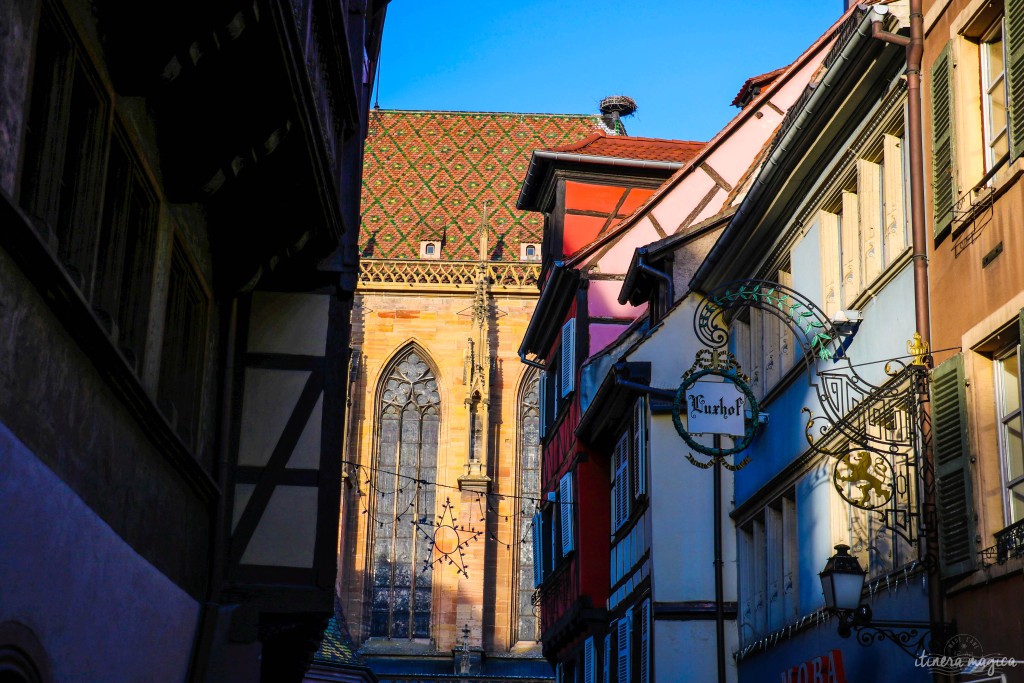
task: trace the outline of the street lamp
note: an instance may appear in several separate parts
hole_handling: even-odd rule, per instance
[[[945,633],[951,633],[955,631],[951,624],[935,624],[923,621],[906,621],[874,620],[871,607],[861,602],[866,573],[855,556],[849,555],[850,547],[844,544],[835,545],[836,554],[828,559],[824,568],[819,574],[827,611],[839,617],[838,635],[846,639],[856,630],[858,643],[867,647],[880,640],[890,640],[913,658],[926,649],[926,644],[932,644]]]

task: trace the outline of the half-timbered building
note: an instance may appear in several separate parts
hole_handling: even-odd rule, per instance
[[[4,679],[31,681],[299,680],[333,608],[350,307],[355,284],[362,150],[386,1],[254,0],[207,3],[19,0],[0,5],[0,456],[0,658]]]

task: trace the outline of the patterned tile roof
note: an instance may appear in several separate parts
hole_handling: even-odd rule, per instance
[[[344,620],[339,620],[337,616],[332,616],[323,635],[320,647],[314,655],[314,661],[319,663],[348,666],[363,666],[364,664],[360,657],[355,653],[355,647]]]
[[[555,147],[549,151],[573,153],[584,155],[617,158],[685,163],[694,157],[705,146],[703,142],[624,136],[610,136],[602,132],[596,132],[579,142]]]
[[[542,242],[543,220],[539,214],[516,210],[515,203],[534,149],[547,149],[575,141],[604,129],[599,115],[575,115],[376,110],[370,113],[370,125],[365,151],[360,247],[364,256],[376,258],[418,259],[420,240],[443,240],[441,259],[470,260],[478,259],[479,229],[486,209],[491,260],[518,260],[520,242]]]

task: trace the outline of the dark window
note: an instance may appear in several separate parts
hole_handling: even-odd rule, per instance
[[[520,507],[520,520],[525,522],[533,516],[540,493],[540,483],[539,382],[539,374],[535,372],[525,381],[520,403],[519,436],[519,451],[520,455],[519,476]],[[518,608],[515,641],[540,641],[539,609],[533,603],[535,581],[534,572],[534,548],[528,537],[519,534]]]
[[[89,299],[94,265],[107,138],[106,132],[110,105],[81,47],[52,12],[45,12],[40,27],[31,106],[28,119],[22,193],[22,204],[41,230],[56,239],[58,256],[85,296]]]
[[[375,518],[380,522],[374,532],[371,619],[370,635],[377,637],[406,638],[428,638],[430,634],[432,572],[429,568],[432,552],[432,543],[414,530],[413,520],[432,521],[434,517],[434,491],[414,484],[415,480],[434,482],[436,475],[440,399],[434,374],[418,353],[411,349],[399,357],[384,376],[377,413],[380,417],[378,444],[375,467],[375,489],[382,493],[377,497]]]
[[[159,389],[160,402],[181,438],[191,447],[195,448],[200,414],[209,311],[208,297],[182,246],[175,242],[169,275]]]
[[[56,244],[56,254],[69,276],[90,304],[129,364],[137,371],[141,366],[147,331],[158,209],[158,201],[123,130],[112,122],[110,100],[86,54],[58,9],[46,2],[40,26],[28,123],[21,201],[45,239]]]
[[[138,368],[144,350],[151,290],[157,216],[156,200],[134,156],[130,151],[122,133],[119,129],[115,134],[108,165],[103,225],[101,231],[94,300],[94,307],[108,314],[116,324],[116,340],[129,363]]]

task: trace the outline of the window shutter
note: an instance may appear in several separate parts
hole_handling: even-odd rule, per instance
[[[555,672],[555,677],[556,683],[564,683],[564,666],[562,662],[557,662]]]
[[[628,478],[629,460],[628,456],[629,446],[629,439],[628,434],[624,434],[617,443],[614,453],[615,482],[613,490],[614,494],[614,507],[612,516],[614,521],[614,528],[618,529],[626,520],[629,516],[628,506],[630,489]]]
[[[1024,153],[1024,0],[1004,0],[1005,24],[1006,70],[1008,93],[1009,141],[1010,139],[1011,162]]]
[[[574,549],[573,526],[574,519],[573,510],[573,497],[572,472],[568,472],[561,478],[559,487],[561,530],[561,546],[563,556],[567,555]]]
[[[540,512],[536,512],[533,516],[532,528],[533,554],[534,588],[539,587],[543,581],[543,527],[542,516]]]
[[[931,390],[934,458],[936,471],[936,492],[939,523],[940,565],[944,576],[953,576],[973,570],[976,560],[975,520],[970,472],[970,455],[967,437],[967,422],[962,355],[958,355],[940,365],[933,371]]]
[[[633,463],[633,489],[634,497],[638,497],[646,493],[646,461],[647,455],[646,442],[646,414],[644,397],[639,397],[634,405],[633,414],[633,449],[632,453]]]
[[[596,671],[595,652],[594,639],[592,635],[585,640],[584,651],[584,671],[583,673],[584,683],[596,683]]]
[[[611,634],[606,634],[604,644],[603,679],[603,683],[611,683]]]
[[[650,598],[644,600],[641,606],[640,641],[640,660],[639,664],[640,672],[640,683],[650,683],[650,665],[651,661],[650,632]]]
[[[561,361],[560,365],[561,379],[561,397],[566,397],[574,390],[575,361],[575,317],[565,323],[562,328],[561,339]]]
[[[621,683],[630,682],[630,632],[631,620],[628,615],[618,621],[617,675],[617,681]]]
[[[947,44],[931,67],[930,78],[932,131],[933,219],[935,236],[939,235],[946,229],[951,226],[953,214],[953,205],[957,198],[955,177],[953,102],[953,65],[950,43]]]
[[[539,429],[541,437],[545,435],[547,427],[547,372],[543,370],[540,374],[538,387],[539,405]]]

